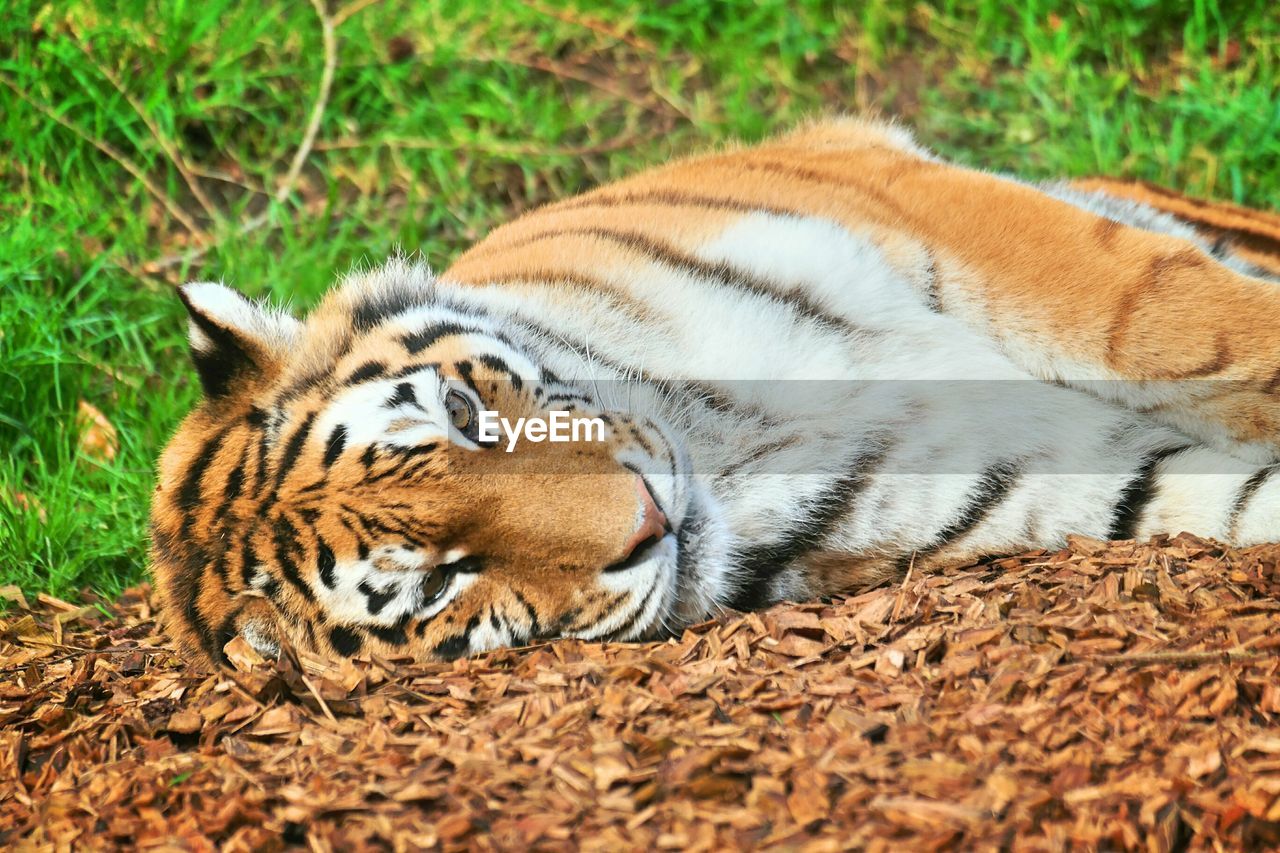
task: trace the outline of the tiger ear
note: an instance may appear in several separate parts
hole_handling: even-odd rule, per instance
[[[221,398],[235,390],[238,385],[261,377],[273,370],[296,342],[301,326],[298,320],[285,312],[272,310],[252,301],[233,288],[219,283],[202,282],[184,285],[177,290],[190,316],[189,339],[192,358],[206,396],[211,399]]]

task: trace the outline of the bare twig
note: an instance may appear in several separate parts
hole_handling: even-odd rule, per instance
[[[321,25],[324,54],[324,64],[318,90],[307,126],[287,172],[277,189],[275,196],[276,202],[282,202],[288,197],[312,149],[328,104],[337,63],[337,50],[334,19],[324,9],[324,0],[310,0]]]
[[[210,218],[217,222],[222,220],[222,214],[205,193],[198,180],[175,143],[164,134],[145,107],[127,88],[114,72],[95,57],[87,44],[74,31],[72,40],[95,68],[129,104],[142,121],[157,143],[176,168],[196,200]]]
[[[1082,662],[1110,665],[1144,666],[1151,665],[1184,665],[1210,663],[1227,663],[1253,660],[1276,656],[1276,651],[1253,651],[1241,649],[1225,649],[1213,651],[1174,651],[1139,653],[1122,653],[1080,657]]]
[[[560,78],[586,84],[647,111],[671,118],[691,119],[687,112],[667,98],[652,92],[656,97],[647,101],[605,79],[585,73],[564,63],[556,62],[541,56],[524,57],[514,54],[477,54],[471,59],[498,64],[511,64],[547,73]]]
[[[237,176],[221,170],[199,166],[194,164],[188,164],[190,169],[196,176],[211,180],[236,186],[248,192],[258,195],[270,195],[266,188],[244,176]]]
[[[387,137],[370,139],[348,138],[319,142],[315,146],[316,150],[346,150],[370,147],[411,150],[463,151],[501,156],[579,156],[623,150],[654,138],[658,134],[633,134],[590,145],[544,147],[535,145],[508,143],[457,143],[445,140],[412,137],[406,138]]]
[[[304,674],[299,669],[299,676],[303,684],[315,699],[324,715],[332,722],[337,723],[336,718],[312,681]]]
[[[898,621],[905,603],[905,598],[907,586],[913,575],[917,553],[913,551],[907,569],[895,598],[895,600],[890,619],[894,622]]]
[[[139,167],[115,147],[90,135],[45,104],[35,99],[6,75],[0,74],[0,83],[12,91],[21,99],[44,115],[94,147],[118,164],[143,185],[149,194],[168,211],[170,215],[184,227],[198,244],[207,244],[210,240],[209,235],[171,198]]]
[[[85,350],[75,350],[71,352],[85,364],[107,376],[113,381],[123,384],[136,390],[142,386],[142,379],[135,376],[130,376],[119,370],[97,360],[92,354]]]

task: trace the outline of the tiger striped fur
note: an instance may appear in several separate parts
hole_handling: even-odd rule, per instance
[[[1280,218],[1113,181],[1038,186],[945,163],[892,125],[847,119],[819,122],[767,143],[683,160],[530,213],[496,230],[439,276],[404,258],[348,277],[303,321],[250,301],[219,283],[185,286],[193,357],[207,395],[163,452],[153,507],[153,569],[171,633],[185,649],[215,661],[236,634],[270,654],[284,641],[327,654],[383,653],[442,659],[558,635],[623,641],[661,636],[727,607],[749,608],[846,592],[960,559],[1062,544],[1068,533],[1125,539],[1184,529],[1240,544],[1280,538]],[[474,430],[480,408],[522,417],[560,409],[607,423],[605,441],[492,447]]]

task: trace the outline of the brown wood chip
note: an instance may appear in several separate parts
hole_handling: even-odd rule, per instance
[[[384,660],[326,661],[303,655],[268,663],[241,641],[227,647],[234,671],[214,674],[189,669],[171,654],[155,623],[149,589],[129,590],[106,616],[98,608],[41,596],[32,606],[12,589],[0,590],[10,609],[0,612],[0,847],[310,849],[636,849],[1201,848],[1269,847],[1280,842],[1280,545],[1233,551],[1186,535],[1147,543],[1108,543],[1076,537],[1059,553],[1038,552],[949,570],[830,603],[783,606],[762,614],[727,614],[666,643],[601,645],[569,641],[445,664]]]

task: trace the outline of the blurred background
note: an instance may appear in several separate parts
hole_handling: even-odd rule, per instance
[[[636,4],[590,0],[326,0],[262,3],[120,0],[10,1],[0,28],[0,584],[67,596],[86,586],[110,595],[144,575],[147,507],[154,457],[198,392],[184,352],[185,319],[171,288],[185,279],[218,279],[304,310],[352,264],[377,262],[397,247],[424,254],[437,269],[495,225],[532,206],[727,139],[756,139],[822,110],[869,111],[902,118],[925,144],[963,163],[1033,178],[1103,174],[1147,179],[1203,196],[1274,208],[1280,205],[1280,8],[1267,0],[1021,0],[838,3],[824,0],[674,0]]]

